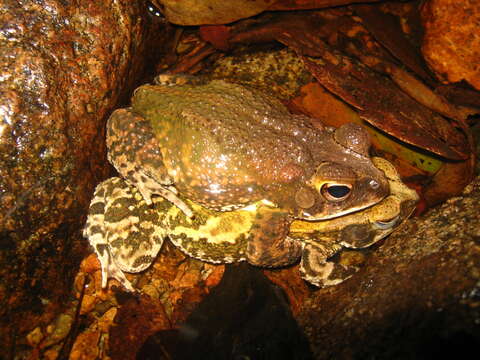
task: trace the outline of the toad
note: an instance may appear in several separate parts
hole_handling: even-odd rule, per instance
[[[255,204],[255,216],[246,251],[250,263],[258,265],[282,266],[301,256],[301,246],[287,236],[291,222],[295,219],[312,220],[323,220],[345,215],[374,205],[388,195],[389,189],[385,175],[373,165],[369,155],[370,139],[365,129],[356,124],[347,124],[335,130],[324,127],[313,127],[308,117],[290,114],[280,101],[255,89],[219,80],[207,81],[194,77],[163,75],[155,85],[143,85],[135,91],[130,108],[116,110],[109,119],[107,126],[108,158],[128,184],[137,188],[148,206],[158,194],[174,204],[190,218],[194,212],[185,198],[213,211],[231,211]]]

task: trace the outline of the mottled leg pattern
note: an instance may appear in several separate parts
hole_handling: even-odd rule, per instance
[[[189,217],[193,216],[191,209],[179,198],[165,167],[158,142],[153,133],[150,123],[142,117],[128,109],[119,109],[112,114],[107,123],[107,134],[108,158],[120,174],[129,184],[134,186],[139,190],[147,204],[152,205],[152,195],[160,195],[177,206]]]
[[[252,239],[248,242],[246,254],[248,262],[256,266],[269,267],[279,267],[292,264],[300,258],[302,251],[302,246],[300,241],[287,236],[289,231],[290,221],[286,214],[273,209],[263,208],[259,208],[255,221],[251,231]]]
[[[106,233],[104,225],[105,203],[105,188],[102,182],[96,189],[89,208],[87,220],[83,232],[83,236],[88,239],[89,243],[93,247],[101,266],[102,278],[101,285],[104,289],[107,285],[107,281],[109,277],[116,279],[124,285],[127,290],[134,291],[134,290],[131,284],[126,278],[123,272],[116,266],[111,257],[106,237]]]
[[[147,205],[136,188],[130,186],[121,178],[111,178],[98,185],[90,205],[86,225],[83,233],[94,249],[101,264],[102,274],[102,287],[106,287],[108,278],[116,278],[128,291],[134,291],[133,285],[125,278],[124,272],[134,273],[142,271],[151,265],[161,248],[165,234],[161,223],[162,221],[161,214]]]
[[[316,241],[314,242],[309,242],[305,244],[300,264],[300,272],[305,280],[319,287],[322,287],[336,285],[351,277],[354,273],[358,271],[358,267],[350,265],[349,266],[326,260],[342,249],[342,246],[338,244],[332,244]]]

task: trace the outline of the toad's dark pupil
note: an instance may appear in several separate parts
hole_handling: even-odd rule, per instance
[[[351,189],[347,186],[343,185],[332,185],[328,186],[326,190],[327,190],[328,194],[334,198],[335,198],[339,199],[344,197],[349,194],[350,190]]]

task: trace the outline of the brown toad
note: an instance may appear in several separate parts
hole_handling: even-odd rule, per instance
[[[257,90],[219,80],[202,83],[195,77],[191,82],[169,86],[163,84],[142,86],[135,91],[131,108],[116,110],[110,118],[107,127],[107,142],[110,160],[128,183],[137,187],[148,205],[153,195],[158,194],[176,205],[188,216],[192,216],[191,208],[177,195],[215,211],[229,211],[257,203],[256,214],[247,251],[249,262],[259,265],[276,266],[291,262],[289,258],[299,258],[301,247],[286,237],[293,219],[320,220],[333,218],[366,208],[382,200],[390,192],[385,175],[373,165],[369,156],[370,139],[367,132],[359,125],[347,124],[336,130],[314,128],[307,117],[290,114],[280,101]]]

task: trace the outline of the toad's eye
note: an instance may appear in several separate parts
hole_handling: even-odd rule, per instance
[[[326,184],[322,186],[321,190],[322,194],[327,200],[332,201],[340,201],[344,200],[350,195],[351,191],[351,186],[347,185],[339,184]]]

